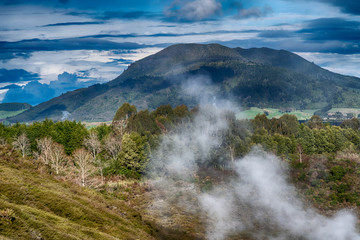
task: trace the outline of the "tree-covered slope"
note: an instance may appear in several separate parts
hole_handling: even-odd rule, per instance
[[[47,117],[56,119],[60,119],[65,111],[70,113],[70,118],[78,120],[111,120],[117,109],[123,102],[129,102],[142,109],[147,108],[153,109],[160,105],[165,104],[177,105],[186,104],[191,107],[196,104],[193,98],[183,92],[181,86],[186,82],[198,83],[200,81],[213,84],[212,88],[215,93],[224,97],[230,97],[243,106],[274,107],[289,107],[315,109],[330,105],[338,107],[360,107],[360,99],[357,94],[360,89],[360,79],[333,73],[305,60],[296,54],[283,50],[276,50],[265,48],[254,48],[250,49],[230,48],[217,44],[177,44],[169,47],[155,54],[135,62],[117,78],[107,83],[73,91],[39,105],[9,120],[12,122],[41,120]],[[203,89],[199,89],[200,94]]]

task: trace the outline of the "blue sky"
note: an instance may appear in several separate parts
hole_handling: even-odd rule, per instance
[[[25,101],[34,105],[59,95],[64,92],[97,83],[102,83],[114,79],[132,62],[156,52],[171,44],[195,42],[200,43],[219,43],[231,47],[268,47],[292,51],[329,70],[348,75],[360,76],[359,66],[360,62],[360,1],[350,0],[184,0],[90,0],[86,1],[78,0],[0,0],[0,102]]]

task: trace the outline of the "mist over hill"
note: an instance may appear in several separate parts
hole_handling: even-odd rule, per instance
[[[235,48],[230,48],[217,44],[177,44],[169,47],[155,54],[135,62],[117,78],[105,84],[99,84],[69,92],[38,105],[8,120],[12,122],[24,122],[42,120],[46,118],[57,120],[67,116],[71,119],[78,120],[93,120],[102,121],[111,120],[119,106],[128,101],[140,109],[148,108],[153,109],[163,104],[179,105],[184,104],[193,107],[196,103],[194,97],[185,93],[180,89],[187,84],[195,87],[197,83],[209,85],[213,92],[219,96],[229,98],[245,107],[291,107],[299,109],[316,109],[331,105],[335,107],[360,107],[360,99],[358,95],[360,88],[360,79],[331,72],[312,63],[291,52],[266,48],[253,48],[249,49]]]

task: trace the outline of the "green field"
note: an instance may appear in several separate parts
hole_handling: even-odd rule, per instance
[[[26,109],[22,110],[16,111],[0,111],[0,119],[7,119],[5,118],[15,116],[25,111]]]
[[[258,114],[262,114],[266,112],[268,112],[268,118],[278,118],[285,114],[289,114],[294,115],[299,119],[297,120],[305,120],[310,119],[316,110],[297,110],[286,113],[282,112],[278,109],[272,108],[267,108],[261,109],[256,107],[252,107],[252,108],[242,111],[235,116],[239,119],[253,119]]]

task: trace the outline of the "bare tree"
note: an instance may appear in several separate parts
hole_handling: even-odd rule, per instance
[[[79,172],[81,180],[81,185],[84,186],[85,186],[86,181],[87,177],[91,174],[93,168],[91,156],[88,151],[83,148],[76,150],[73,155],[76,166],[79,170]]]
[[[54,143],[52,139],[49,137],[44,137],[44,138],[36,140],[37,144],[37,147],[39,151],[38,157],[44,164],[48,165],[49,163],[52,152],[52,147]]]
[[[298,144],[296,147],[297,152],[298,150],[299,156],[299,162],[302,163],[303,148],[302,148],[301,144]]]
[[[21,151],[22,153],[22,157],[24,158],[26,154],[30,147],[30,143],[28,138],[25,133],[22,133],[22,134],[15,138],[12,144],[14,148]]]
[[[52,145],[51,150],[50,159],[49,157],[51,169],[54,169],[56,174],[59,174],[62,169],[64,168],[66,161],[66,157],[64,151],[64,147],[60,144],[54,142]]]
[[[121,150],[121,144],[122,146],[121,140],[116,138],[113,136],[109,135],[105,140],[104,147],[105,149],[109,155],[111,159],[116,160],[117,157]]]
[[[96,132],[92,131],[91,130],[89,137],[84,140],[84,143],[86,147],[90,152],[93,158],[94,163],[96,159],[96,155],[100,152],[101,148],[101,144],[99,140],[98,139]]]

